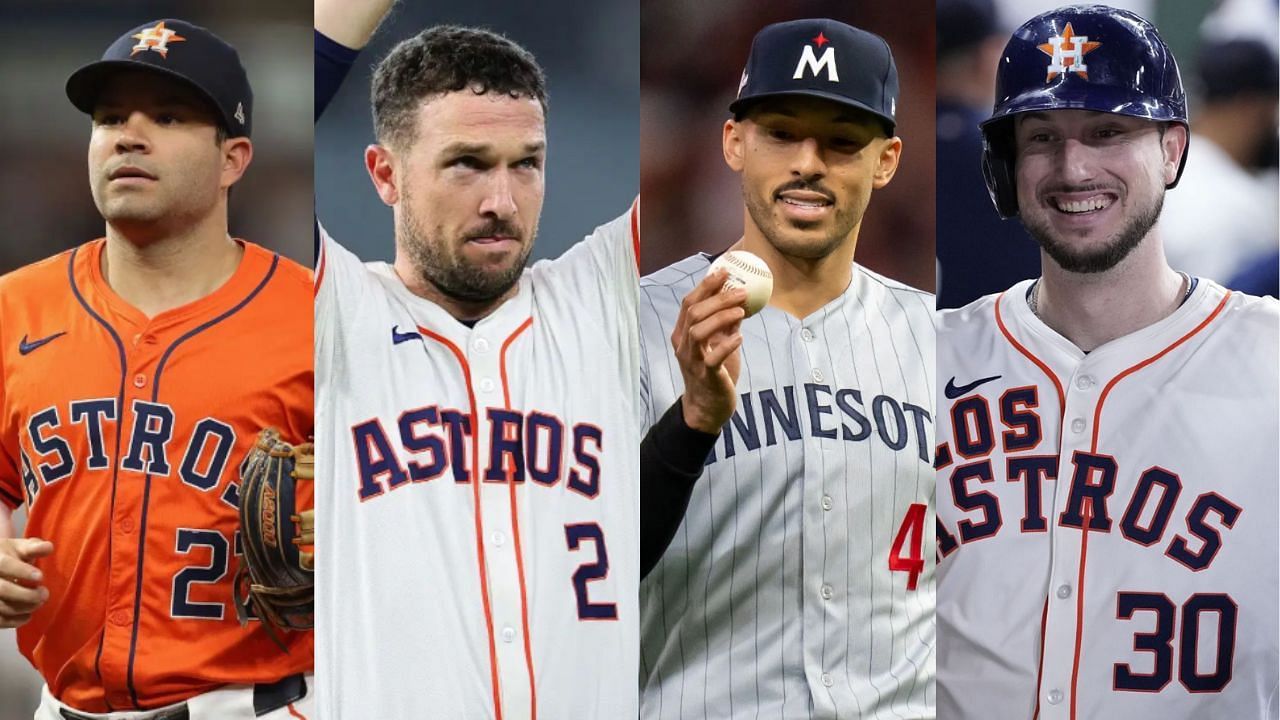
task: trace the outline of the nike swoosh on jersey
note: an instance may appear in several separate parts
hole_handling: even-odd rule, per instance
[[[997,375],[978,379],[965,385],[957,387],[955,384],[955,377],[950,378],[944,390],[945,397],[948,399],[956,399],[970,392],[980,386],[986,383],[1000,378],[1002,375]]]
[[[416,332],[406,332],[402,333],[398,331],[398,325],[392,327],[392,338],[393,344],[397,345],[415,339],[421,339],[421,335]]]
[[[28,342],[26,333],[21,339],[19,346],[19,353],[24,356],[32,352],[50,342],[66,334],[66,330],[49,336]]]

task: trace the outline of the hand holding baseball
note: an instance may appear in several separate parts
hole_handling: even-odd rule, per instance
[[[708,433],[717,433],[732,415],[737,402],[736,384],[740,369],[741,322],[745,315],[746,290],[740,289],[721,291],[729,274],[724,269],[709,273],[683,300],[671,338],[672,345],[684,379],[683,411],[685,423],[691,428]]]
[[[50,597],[47,588],[40,584],[43,574],[31,563],[35,560],[52,554],[54,548],[51,542],[36,538],[9,538],[0,540],[0,628],[16,628],[28,622],[33,614]]]

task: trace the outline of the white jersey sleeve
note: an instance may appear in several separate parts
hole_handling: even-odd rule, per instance
[[[600,227],[557,259],[540,261],[533,266],[530,273],[535,286],[549,288],[553,293],[540,301],[562,303],[557,309],[586,327],[593,328],[598,338],[607,345],[599,349],[599,357],[614,359],[621,364],[620,371],[626,377],[639,378],[639,332],[637,320],[638,253],[639,243],[639,201],[638,197],[627,212]],[[634,407],[636,394],[632,393],[624,401],[628,407]],[[582,304],[582,298],[599,298]]]
[[[359,314],[359,306],[367,296],[374,281],[363,261],[335,240],[317,220],[320,243],[314,279],[314,300],[315,348],[317,363],[317,376],[328,375],[327,363],[334,355],[334,344],[341,335],[341,325]],[[319,363],[326,363],[325,373]]]

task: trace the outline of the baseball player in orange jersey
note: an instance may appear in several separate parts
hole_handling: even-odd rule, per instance
[[[311,435],[313,419],[311,276],[308,269],[227,233],[227,193],[250,164],[251,91],[236,51],[209,31],[179,20],[162,20],[132,29],[110,46],[101,60],[74,72],[65,87],[73,105],[92,116],[88,174],[95,203],[106,221],[106,236],[0,278],[0,554],[0,627],[17,627],[18,647],[47,681],[36,720],[99,718],[154,720],[307,717],[313,646],[310,632],[285,634],[278,648],[258,622],[239,624],[231,586],[238,552],[237,468],[261,428],[273,425],[295,443]],[[9,511],[26,504],[28,538],[12,539]]]

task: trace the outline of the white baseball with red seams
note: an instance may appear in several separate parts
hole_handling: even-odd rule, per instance
[[[938,718],[1034,718],[1038,720],[1272,718],[1277,717],[1278,541],[1280,402],[1280,305],[1199,280],[1186,303],[1162,321],[1085,353],[1036,318],[1025,300],[1030,281],[938,317],[938,401]]]
[[[636,211],[603,225],[556,260],[539,262],[522,274],[517,294],[470,328],[433,303],[409,292],[388,263],[365,263],[324,235],[315,309],[316,379],[317,637],[319,708],[323,717],[397,720],[423,717],[514,720],[637,716],[639,539],[638,378]]]
[[[767,264],[759,256],[747,251],[739,250],[724,253],[714,261],[708,270],[708,274],[723,270],[729,273],[721,291],[740,288],[746,289],[745,317],[750,317],[760,311],[768,302],[771,296],[773,284],[773,276]]]

